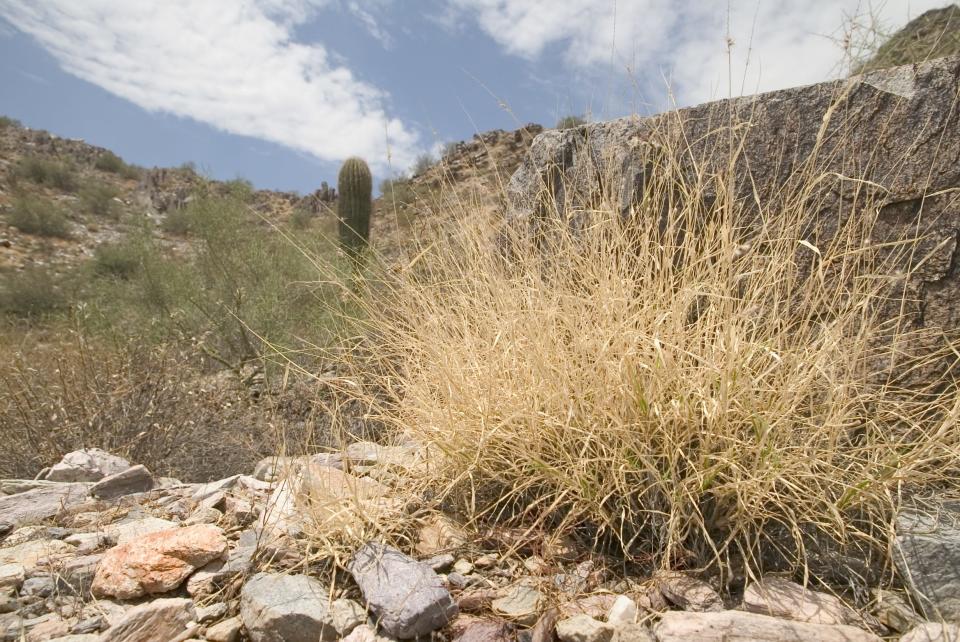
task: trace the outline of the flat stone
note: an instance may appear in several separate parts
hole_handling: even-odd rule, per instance
[[[191,499],[196,502],[202,502],[207,499],[232,488],[237,484],[241,476],[238,474],[220,480],[199,485],[191,495]]]
[[[487,620],[485,619],[469,623],[460,634],[453,638],[455,642],[512,642],[516,637],[512,626],[507,622],[500,620]]]
[[[432,569],[391,547],[371,541],[355,553],[348,566],[348,570],[361,590],[368,606],[376,617],[378,624],[387,634],[401,639],[422,636],[445,626],[458,614],[458,607],[440,578]]]
[[[242,626],[242,622],[239,616],[235,616],[208,627],[204,637],[210,642],[239,642]]]
[[[122,619],[104,632],[100,638],[101,642],[143,642],[149,640],[168,640],[183,639],[189,636],[191,629],[195,628],[195,612],[193,602],[185,598],[160,598],[143,603],[127,611]]]
[[[862,619],[858,613],[849,607],[836,597],[824,593],[813,591],[791,581],[776,577],[765,577],[759,582],[755,582],[746,588],[743,598],[743,607],[746,611],[799,621],[823,624],[858,624]]]
[[[99,499],[112,499],[126,495],[137,493],[146,492],[154,488],[155,480],[149,470],[144,465],[137,465],[129,468],[124,471],[105,477],[90,488],[90,494]]]
[[[945,502],[938,506],[901,510],[897,517],[894,560],[904,582],[928,619],[954,621],[960,620],[960,529],[960,502]]]
[[[960,624],[954,623],[941,623],[927,622],[918,625],[905,634],[900,640],[900,642],[960,642]]]
[[[75,547],[77,554],[84,555],[89,554],[110,546],[116,545],[118,542],[104,533],[85,533],[74,533],[64,538],[63,541]]]
[[[258,573],[244,584],[241,594],[240,617],[252,642],[315,642],[319,640],[338,640],[339,636],[331,620],[328,605],[328,590],[319,581],[304,575],[293,575]]]
[[[614,627],[585,615],[579,615],[572,618],[561,620],[556,624],[556,634],[561,642],[610,642],[614,633]]]
[[[128,469],[132,465],[127,460],[109,453],[98,448],[89,448],[71,452],[63,456],[60,462],[51,467],[44,477],[45,480],[63,482],[95,482]]]
[[[175,589],[196,569],[225,554],[227,547],[227,541],[221,529],[208,525],[199,525],[148,534],[113,548],[105,553],[98,567],[92,588],[94,595],[131,599],[149,594],[163,593]]]
[[[172,521],[149,516],[129,519],[107,526],[104,530],[104,535],[117,543],[118,545],[122,545],[148,534],[169,530],[176,529],[178,524]]]
[[[74,548],[61,540],[42,539],[27,541],[11,547],[0,548],[0,564],[20,564],[28,576],[34,572],[39,566],[54,563],[59,560],[74,554]]]
[[[226,603],[218,602],[207,606],[196,607],[196,621],[200,624],[205,624],[222,619],[228,612],[228,607]]]
[[[684,610],[700,612],[721,611],[725,608],[721,597],[706,583],[682,573],[669,572],[656,575],[657,584],[661,592],[667,600]]]
[[[0,564],[0,590],[11,588],[18,591],[26,576],[26,571],[24,565],[14,562]]]
[[[13,495],[0,496],[0,514],[5,522],[18,526],[47,520],[56,516],[67,510],[73,509],[83,504],[89,500],[88,489],[90,484],[81,484],[56,483],[43,487],[37,488]]]
[[[498,592],[499,597],[492,601],[492,609],[495,613],[523,625],[530,626],[536,623],[545,601],[544,595],[534,587],[525,583],[517,583]]]
[[[700,612],[669,611],[662,614],[659,623],[653,628],[658,642],[729,642],[733,640],[740,642],[824,642],[881,642],[880,638],[869,632],[847,625],[827,625],[781,619],[769,616],[738,611]]]

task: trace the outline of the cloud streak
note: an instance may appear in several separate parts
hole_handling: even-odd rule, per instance
[[[843,26],[854,16],[870,13],[882,23],[898,28],[925,10],[943,5],[943,0],[879,0],[872,4],[867,0],[732,0],[728,4],[694,0],[624,0],[599,2],[595,0],[447,0],[462,21],[473,21],[508,53],[534,61],[558,51],[566,68],[580,74],[626,70],[652,78],[666,77],[679,104],[692,104],[722,97],[819,82],[842,73],[843,49],[830,41],[844,37]],[[728,60],[728,36],[733,43]]]
[[[390,161],[394,167],[407,167],[421,150],[417,133],[398,119],[387,115],[389,96],[334,60],[322,45],[295,42],[294,29],[314,16],[325,0],[165,0],[161,2],[116,2],[112,0],[38,0],[27,2],[0,0],[0,14],[18,29],[36,39],[66,71],[149,110],[195,119],[227,132],[275,142],[327,161],[337,161],[351,155],[361,155],[382,172]]]

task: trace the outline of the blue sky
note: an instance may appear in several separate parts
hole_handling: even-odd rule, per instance
[[[815,82],[845,74],[845,35],[858,44],[869,42],[871,25],[889,31],[946,0],[731,0],[724,2],[681,0],[0,0],[0,111],[29,125],[112,149],[131,162],[147,166],[171,166],[190,161],[216,178],[246,177],[258,187],[309,192],[325,180],[333,184],[340,160],[354,154],[367,158],[379,178],[406,170],[418,155],[492,128],[513,129],[527,121],[552,125],[560,115],[587,113],[596,119],[659,111],[671,104],[688,105],[722,97]]]

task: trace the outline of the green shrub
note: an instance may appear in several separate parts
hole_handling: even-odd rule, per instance
[[[37,184],[69,192],[75,191],[78,186],[76,172],[73,166],[67,162],[47,159],[35,156],[21,158],[15,165],[12,172],[13,179],[25,179]]]
[[[0,116],[0,130],[2,130],[11,127],[22,127],[22,124],[18,120],[5,116]]]
[[[123,279],[130,279],[141,270],[143,254],[142,244],[129,239],[99,246],[95,251],[94,258],[94,269],[97,274],[115,277]]]
[[[140,168],[129,164],[111,151],[106,151],[98,157],[95,162],[94,167],[99,170],[116,174],[128,179],[135,179],[140,177]]]
[[[561,130],[578,127],[586,124],[586,120],[583,117],[574,115],[569,115],[557,120],[556,128]]]
[[[416,194],[413,189],[410,179],[404,175],[393,179],[386,179],[382,180],[379,186],[381,197],[391,205],[398,204],[412,204],[416,199]]]
[[[299,230],[304,230],[309,227],[316,216],[309,208],[303,207],[297,207],[291,216],[290,221],[293,228]]]
[[[120,213],[119,203],[114,200],[118,193],[116,189],[101,183],[88,183],[81,188],[79,196],[82,210],[94,216],[115,220],[119,219]]]
[[[47,199],[34,196],[20,196],[15,198],[12,207],[7,213],[7,219],[10,224],[25,233],[48,237],[69,238],[70,234],[70,224],[62,208],[57,204]]]
[[[65,308],[68,303],[54,276],[45,268],[31,268],[0,280],[3,285],[0,289],[0,312],[15,317],[32,319],[53,314]]]
[[[426,153],[417,157],[412,168],[412,174],[415,176],[421,175],[437,163],[436,159],[430,154]]]
[[[168,233],[181,236],[185,236],[191,234],[192,226],[193,210],[189,206],[185,208],[169,210],[161,224],[161,229]]]

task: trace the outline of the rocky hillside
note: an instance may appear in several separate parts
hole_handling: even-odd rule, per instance
[[[885,41],[873,55],[855,71],[860,73],[960,54],[960,5],[951,4],[942,8],[928,11],[913,20]]]
[[[927,622],[909,606],[905,594],[877,591],[867,608],[851,608],[849,601],[772,575],[757,579],[734,597],[723,597],[719,588],[694,573],[664,572],[628,576],[588,550],[539,530],[503,529],[480,533],[444,514],[416,510],[402,483],[425,462],[414,443],[391,447],[357,442],[344,451],[301,458],[268,457],[248,473],[204,484],[155,477],[145,468],[95,448],[73,452],[32,480],[0,480],[0,641],[131,642],[186,640],[215,642],[348,640],[352,642],[385,642],[417,638],[462,641],[661,642],[742,640],[854,642],[954,640],[960,631],[957,625]],[[950,618],[957,614],[949,577],[934,570],[959,564],[957,534],[946,518],[933,522],[904,510],[898,543],[903,565],[940,615]],[[409,531],[409,544],[401,547],[361,538],[366,523],[382,520]],[[334,568],[325,563],[324,538],[341,537],[342,559]]]

